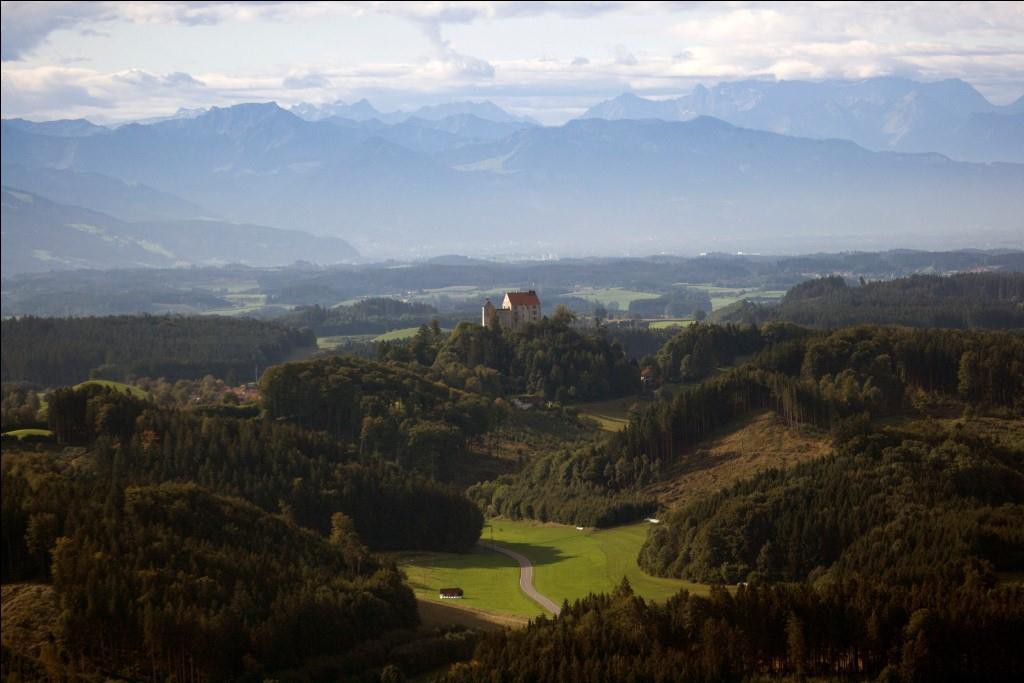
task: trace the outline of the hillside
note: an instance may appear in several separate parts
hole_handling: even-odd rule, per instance
[[[255,381],[257,373],[269,365],[287,360],[294,351],[316,347],[313,334],[281,325],[242,318],[154,316],[109,317],[49,319],[29,318],[3,320],[3,382],[26,382],[46,386],[74,384],[90,379],[124,380],[133,377],[163,377],[169,380],[198,379],[208,374],[237,381]]]
[[[225,263],[246,263],[252,265],[285,265],[300,260],[315,260],[326,263],[348,260],[358,256],[349,244],[338,238],[319,237],[288,230],[210,220],[170,220],[130,223],[82,207],[58,204],[40,196],[5,186],[2,191],[3,246],[2,269],[5,277],[21,273],[59,269],[134,267],[163,267]]]
[[[785,426],[773,412],[764,412],[739,419],[693,447],[693,455],[670,465],[662,471],[660,479],[642,490],[645,494],[655,498],[663,509],[678,508],[732,486],[736,483],[771,469],[785,470],[805,461],[823,457],[832,451],[828,437],[814,428]]]
[[[842,277],[835,276],[807,281],[792,288],[776,307],[742,302],[713,314],[712,318],[720,322],[765,322],[771,320],[782,320],[803,325],[833,328],[858,324],[895,324],[916,327],[1012,329],[1024,329],[1024,274],[1009,272],[960,273],[947,277],[923,275],[864,283],[850,287]]]

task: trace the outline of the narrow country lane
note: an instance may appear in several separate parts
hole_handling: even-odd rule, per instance
[[[526,595],[545,609],[557,616],[560,612],[560,606],[550,599],[537,591],[533,585],[533,566],[529,559],[523,555],[502,546],[484,541],[479,541],[480,546],[508,556],[516,560],[520,567],[520,588]]]

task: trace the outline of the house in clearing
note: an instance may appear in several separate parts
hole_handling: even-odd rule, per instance
[[[464,597],[464,592],[461,588],[455,587],[450,588],[441,588],[439,592],[439,599],[460,599]]]
[[[502,328],[519,331],[529,324],[539,322],[541,318],[541,304],[535,289],[526,291],[512,291],[506,292],[501,308],[496,308],[488,297],[482,308],[481,325],[487,327],[494,319]]]

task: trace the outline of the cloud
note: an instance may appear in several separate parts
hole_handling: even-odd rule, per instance
[[[61,2],[44,3],[40,2],[8,2],[3,4],[3,10],[0,14],[0,60],[5,61],[18,60],[33,50],[52,32],[62,28],[70,28],[85,22],[96,21],[106,21],[114,18],[115,13],[103,3]]]
[[[282,84],[285,88],[292,89],[314,89],[329,88],[332,84],[329,78],[321,73],[315,72],[307,72],[300,74],[292,74],[287,76],[283,79]]]
[[[450,42],[442,37],[441,30],[442,20],[432,16],[425,18],[416,18],[415,20],[435,52],[435,56],[441,63],[441,68],[449,73],[452,77],[462,79],[490,79],[494,77],[495,73],[494,67],[485,60],[460,53],[452,48]],[[462,8],[457,7],[450,9],[454,16],[461,16]]]
[[[120,3],[5,3],[3,7],[4,114],[43,117],[72,115],[127,118],[174,112],[178,107],[223,106],[245,101],[350,101],[365,96],[389,106],[410,108],[447,99],[488,98],[511,110],[556,122],[602,99],[627,91],[654,97],[679,96],[697,84],[755,77],[796,79],[855,78],[894,74],[930,79],[961,77],[1003,102],[1017,98],[1024,87],[1024,3],[854,3],[611,3],[515,2],[221,3],[124,2]],[[125,63],[119,71],[83,69],[68,61],[44,65],[19,61],[50,39],[59,48],[60,31],[125,33],[123,24],[164,24],[188,27],[244,22],[354,21],[371,13],[377,22],[396,20],[416,26],[426,40],[427,54],[345,61],[328,54],[290,61],[288,49],[276,46],[283,59],[254,71],[211,63],[186,75]],[[544,43],[544,57],[528,57],[533,48],[520,39],[530,17],[580,22],[578,32],[569,29],[553,55]],[[488,40],[467,39],[468,30],[507,41],[492,51]],[[631,47],[612,47],[620,38]]]

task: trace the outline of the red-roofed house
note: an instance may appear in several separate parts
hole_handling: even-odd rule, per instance
[[[488,298],[482,308],[481,324],[486,327],[492,319],[496,319],[502,328],[514,330],[519,330],[531,323],[539,322],[541,318],[541,304],[539,298],[534,290],[524,291],[506,292],[501,308],[496,308]]]

